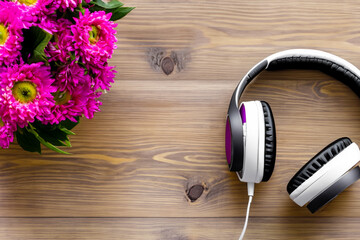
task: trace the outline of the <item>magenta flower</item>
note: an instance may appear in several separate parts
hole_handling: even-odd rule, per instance
[[[50,57],[49,61],[59,61],[63,63],[67,63],[71,58],[70,52],[74,51],[73,44],[72,45],[73,37],[70,28],[72,23],[68,20],[64,19],[59,19],[56,27],[55,40],[56,41],[49,42],[45,50],[45,54],[46,53],[48,57]]]
[[[22,32],[23,24],[20,20],[21,12],[18,8],[15,3],[11,2],[4,2],[0,1],[0,66],[4,64],[9,65],[13,63],[18,59],[21,54],[20,52],[21,48],[21,43],[23,40]]]
[[[39,16],[38,19],[38,21],[30,25],[32,26],[36,26],[46,31],[51,34],[55,34],[58,30],[58,26],[56,18],[52,16]]]
[[[92,118],[95,112],[100,110],[98,106],[100,102],[94,99],[100,94],[94,94],[93,88],[92,90],[89,83],[85,84],[80,84],[75,87],[70,84],[64,86],[64,82],[59,82],[58,91],[54,94],[54,98],[56,102],[56,105],[52,107],[51,111],[53,115],[52,119],[48,122],[51,124],[57,124],[62,121],[68,119],[72,121],[76,122],[75,117],[81,116],[83,115],[88,118]]]
[[[73,38],[75,51],[77,58],[81,58],[85,62],[89,64],[96,65],[101,65],[105,62],[112,56],[113,50],[117,47],[115,43],[117,40],[115,36],[116,32],[114,28],[118,25],[111,21],[109,21],[111,17],[111,13],[107,14],[103,11],[95,12],[91,13],[87,8],[84,14],[80,14],[79,19],[74,19],[76,23],[70,27],[73,34]]]
[[[106,63],[105,66],[100,67],[98,66],[93,66],[89,65],[89,68],[92,75],[94,76],[92,80],[92,85],[94,89],[96,89],[100,88],[103,90],[110,90],[111,84],[112,83],[114,82],[114,79],[116,71],[115,72],[114,67],[110,66]]]
[[[57,9],[59,8],[60,4],[60,0],[14,0],[14,1],[19,7],[28,17],[32,16],[32,22],[35,22],[38,16],[42,16],[47,15],[54,14]]]
[[[107,6],[103,1],[80,0],[0,0],[0,148],[7,148],[17,138],[19,146],[28,151],[41,153],[41,144],[59,153],[66,153],[57,146],[70,146],[67,136],[72,134],[70,130],[77,124],[79,117],[93,118],[95,113],[100,111],[101,102],[99,99],[103,93],[110,89],[115,77],[115,68],[107,64],[117,46],[116,29],[117,24],[109,19],[120,19],[134,8],[124,8],[120,2],[112,1]],[[70,124],[67,120],[75,122]]]
[[[79,85],[90,85],[91,83],[91,79],[89,75],[85,73],[85,69],[78,64],[74,61],[69,64],[59,68],[58,73],[56,77],[56,84],[60,87],[60,91],[64,91],[66,87],[67,88],[71,89],[76,87]]]
[[[56,1],[48,0],[14,0],[20,10],[22,11],[21,18],[23,23],[26,28],[30,28],[31,26],[35,26],[39,27],[52,34],[56,31],[56,18],[55,11],[59,8],[60,0],[54,0]]]
[[[53,118],[47,123],[56,124],[66,119],[70,119],[72,121],[76,121],[75,117],[83,115],[88,118],[92,118],[95,112],[100,110],[99,108],[100,102],[95,99],[99,97],[102,93],[94,93],[95,89],[91,87],[91,79],[90,75],[85,73],[85,69],[74,62],[70,64],[62,67],[57,75],[53,85],[57,87],[57,91],[54,95],[54,99],[57,103],[52,108]]]
[[[47,15],[52,14],[58,9],[59,9],[64,12],[66,9],[70,9],[72,11],[80,4],[81,4],[82,0],[15,0],[15,2],[19,4],[22,8],[22,9],[26,11],[31,12],[31,15],[35,16],[41,14]],[[89,0],[85,0],[85,2],[89,3],[91,1]]]
[[[4,122],[0,116],[0,147],[3,148],[8,148],[10,143],[14,141],[14,133],[16,130],[16,126],[10,122],[5,121]]]
[[[93,92],[89,93],[87,101],[86,106],[84,109],[83,113],[86,118],[91,119],[95,116],[94,115],[95,112],[99,112],[100,110],[99,106],[100,106],[103,104],[97,99],[101,96],[102,92],[97,92],[91,91]]]
[[[11,67],[0,69],[0,79],[2,80],[0,83],[0,112],[3,113],[2,118],[4,122],[12,122],[22,128],[26,126],[30,123],[34,122],[35,118],[41,121],[47,120],[51,118],[51,114],[50,110],[55,103],[52,94],[56,91],[55,87],[51,86],[54,80],[50,77],[50,67],[45,66],[41,63],[36,63],[32,64],[26,64],[14,65]]]
[[[82,0],[60,0],[60,8],[62,11],[66,11],[67,8],[71,9],[71,11],[75,11],[74,10],[80,3],[81,5]],[[85,2],[89,3],[92,0],[85,0]]]

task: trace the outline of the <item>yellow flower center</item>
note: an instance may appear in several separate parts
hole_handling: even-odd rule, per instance
[[[94,26],[92,26],[92,30],[90,31],[89,32],[89,41],[91,44],[95,44],[97,43],[99,39],[99,34],[100,36],[99,31],[100,31],[98,27]]]
[[[17,1],[28,6],[36,4],[37,0],[19,0]]]
[[[24,81],[20,82],[16,82],[13,87],[12,90],[13,95],[16,100],[22,103],[28,103],[34,100],[35,99],[37,94],[36,85],[31,82],[27,81]]]
[[[0,117],[0,127],[3,127],[4,125],[4,123]]]
[[[67,91],[56,91],[58,92],[54,93],[54,100],[56,101],[56,105],[63,105],[67,103],[68,103],[69,100],[71,100],[71,96],[69,92]]]
[[[0,46],[5,44],[5,43],[7,39],[9,34],[7,29],[4,25],[0,23]]]

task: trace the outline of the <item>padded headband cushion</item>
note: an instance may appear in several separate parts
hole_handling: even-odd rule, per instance
[[[298,187],[328,162],[332,159],[338,154],[353,142],[348,138],[344,137],[337,140],[331,143],[322,150],[314,157],[303,166],[294,176],[289,182],[287,186],[287,190],[290,195],[297,187]]]
[[[360,78],[352,72],[340,65],[334,62],[329,60],[312,57],[296,56],[297,57],[287,57],[275,60],[269,63],[267,70],[288,69],[312,69],[319,70],[333,77],[347,85],[360,97]]]
[[[275,124],[272,112],[270,107],[268,103],[264,101],[261,101],[262,106],[264,114],[265,128],[265,143],[264,164],[264,172],[262,181],[268,181],[270,178],[273,172],[275,164],[276,150],[276,135]]]

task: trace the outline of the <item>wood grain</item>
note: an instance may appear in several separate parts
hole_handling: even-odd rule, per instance
[[[2,150],[0,166],[0,239],[145,239],[213,239],[236,239],[241,231],[247,200],[245,185],[238,182],[235,174],[228,172],[224,151],[225,116],[231,94],[239,80],[253,65],[271,53],[290,48],[315,48],[335,53],[360,67],[360,22],[359,7],[356,1],[318,1],[234,1],[144,1],[136,0],[125,4],[138,7],[132,13],[120,22],[118,28],[118,48],[110,62],[118,68],[117,78],[110,92],[102,97],[103,105],[93,120],[84,119],[74,130],[78,134],[72,137],[72,156],[63,156],[44,149],[43,155],[25,153],[14,143],[8,150]],[[260,99],[270,103],[275,117],[278,140],[278,151],[275,171],[270,181],[256,186],[247,239],[357,239],[360,219],[360,183],[356,183],[320,212],[313,216],[306,209],[297,207],[289,198],[286,189],[287,182],[302,165],[331,141],[346,135],[360,144],[360,100],[348,87],[317,71],[286,70],[274,72],[264,72],[247,90],[243,100]],[[162,69],[162,59],[167,58],[167,70],[174,63],[174,69],[167,76]]]
[[[0,219],[0,239],[25,239],[29,240],[40,239],[77,239],[96,240],[100,239],[104,240],[117,239],[140,240],[145,238],[151,240],[206,240],[229,239],[237,239],[241,231],[240,227],[243,223],[244,218],[173,218],[169,219],[159,218],[12,218],[8,219]],[[250,227],[247,232],[246,239],[267,239],[271,240],[284,239],[319,240],[327,239],[336,240],[355,240],[360,233],[358,226],[360,223],[359,219],[346,218],[262,218],[254,217],[250,219]],[[346,230],[350,228],[354,228],[352,232]]]
[[[112,62],[117,65],[121,79],[142,80],[167,80],[171,79],[192,80],[225,80],[236,81],[256,63],[266,56],[278,51],[291,48],[313,48],[327,51],[345,58],[359,67],[360,39],[359,31],[360,19],[359,13],[360,7],[357,1],[318,1],[304,0],[300,2],[295,0],[253,1],[228,0],[220,1],[192,0],[182,1],[167,0],[149,1],[135,0],[130,2],[138,8],[124,21],[119,24],[118,35],[120,41],[119,48]],[[189,56],[184,71],[176,72],[169,77],[150,70],[150,66],[147,62],[147,52],[154,48],[162,48],[165,55],[170,55],[172,51]]]

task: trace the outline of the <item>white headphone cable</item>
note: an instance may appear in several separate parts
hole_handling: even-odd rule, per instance
[[[249,199],[247,209],[245,223],[241,234],[239,238],[239,240],[242,240],[245,234],[247,228],[249,215],[250,209],[250,207],[252,200],[253,197],[251,196],[249,196]]]
[[[239,240],[241,240],[243,239],[247,228],[249,215],[250,211],[250,208],[251,204],[254,194],[254,190],[255,184],[253,183],[247,183],[247,189],[249,198],[248,203],[246,214],[246,216],[244,225],[243,229],[239,238]],[[239,172],[236,172],[237,175],[240,180],[240,177]]]

